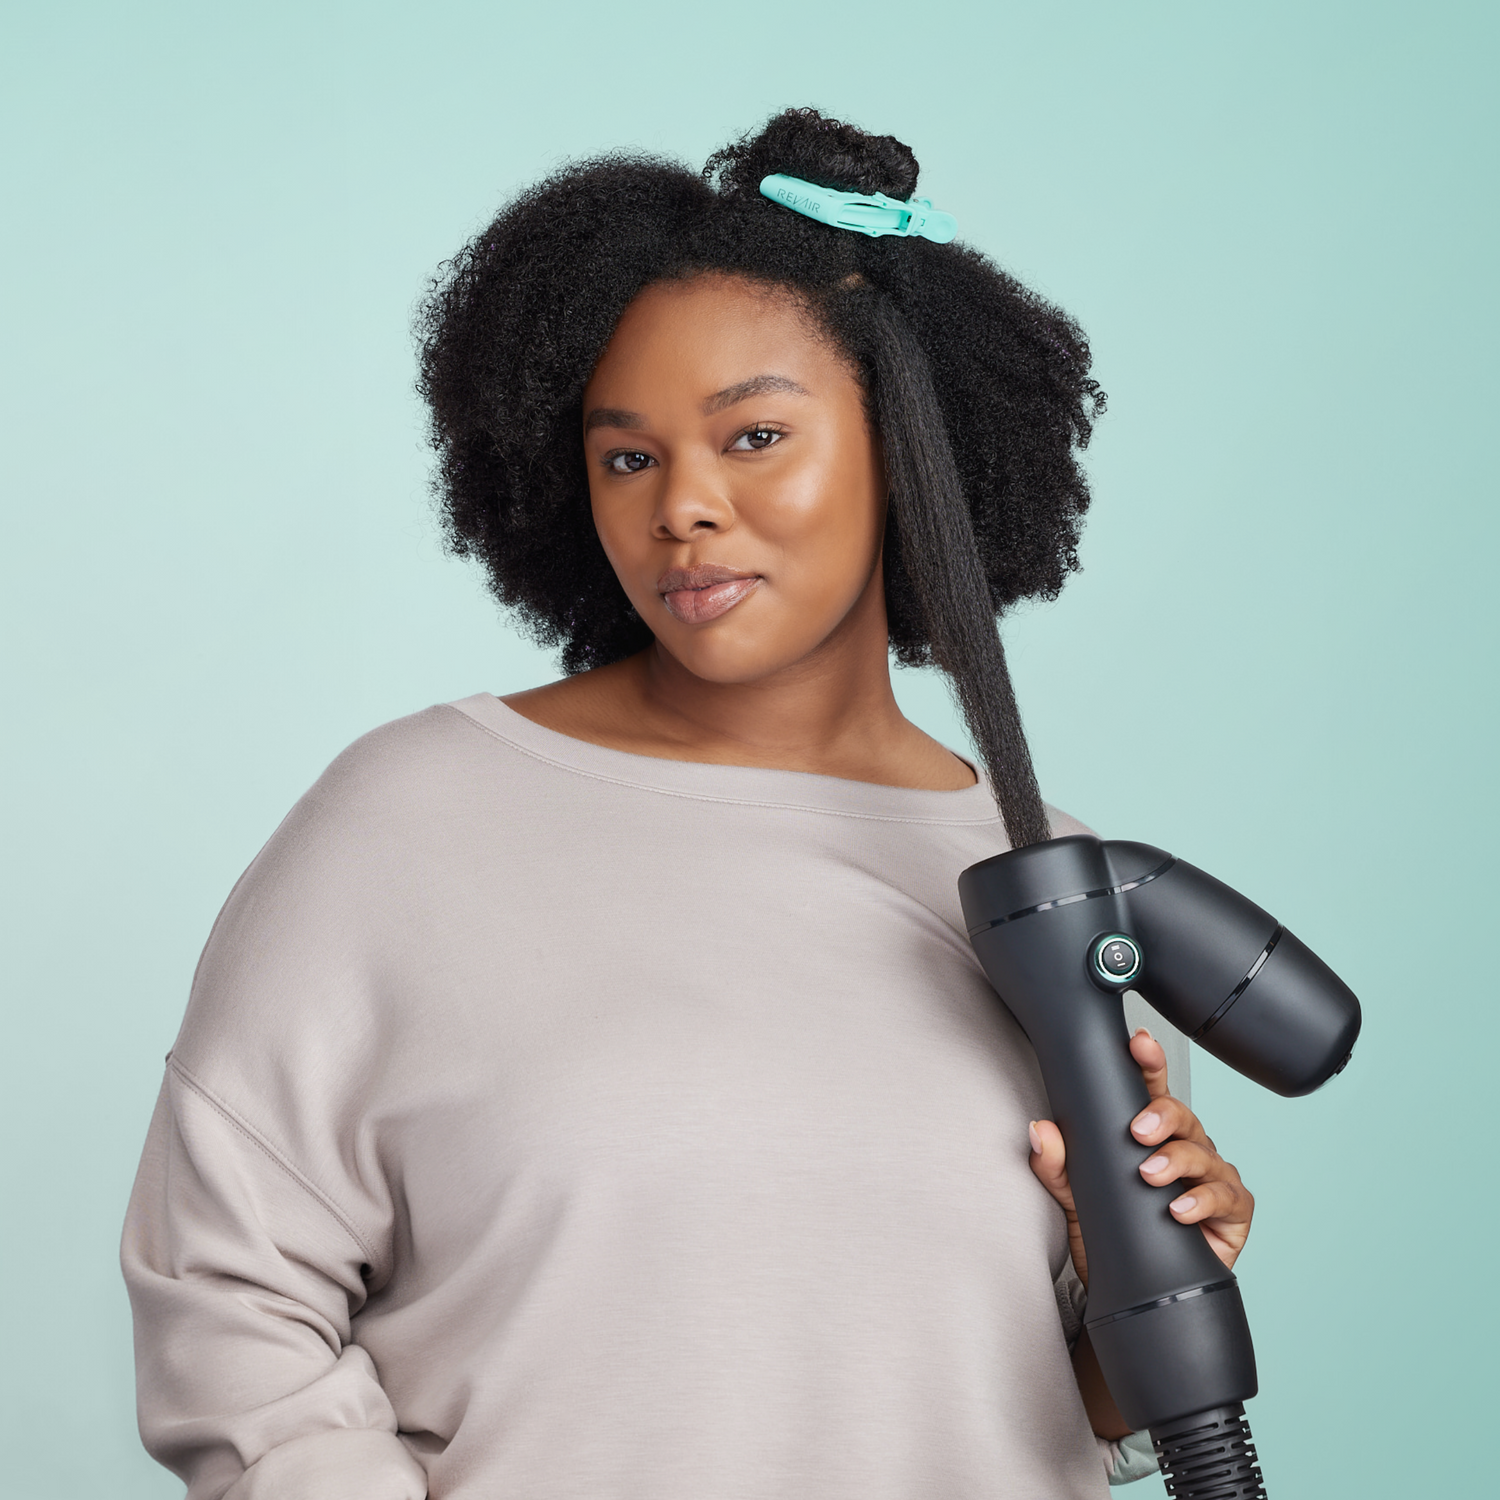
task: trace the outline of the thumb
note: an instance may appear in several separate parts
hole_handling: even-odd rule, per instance
[[[1037,1178],[1067,1212],[1073,1213],[1074,1205],[1066,1167],[1065,1149],[1061,1133],[1055,1123],[1048,1120],[1037,1120],[1030,1123],[1029,1134],[1031,1145],[1030,1165]]]

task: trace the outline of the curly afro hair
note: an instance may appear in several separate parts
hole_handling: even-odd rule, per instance
[[[1000,802],[1013,845],[1049,836],[994,625],[996,617],[1021,598],[1054,598],[1077,563],[1077,537],[1090,494],[1077,457],[1105,400],[1089,373],[1090,351],[1077,324],[967,246],[893,236],[871,237],[816,223],[760,195],[761,179],[780,172],[838,190],[912,197],[919,163],[903,143],[797,108],[711,156],[700,174],[659,158],[618,153],[580,162],[527,190],[442,268],[419,312],[420,390],[429,405],[445,534],[453,552],[482,560],[494,595],[573,673],[627,657],[652,641],[610,568],[593,526],[581,434],[583,389],[626,307],[649,283],[717,271],[780,287],[800,300],[853,365],[883,445],[891,493],[885,548],[885,589],[892,650],[903,665],[937,664],[949,673]]]

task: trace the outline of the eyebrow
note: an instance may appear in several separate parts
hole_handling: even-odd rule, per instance
[[[743,381],[717,392],[703,403],[704,415],[712,415],[753,396],[777,392],[805,395],[809,394],[801,385],[787,377],[774,374],[763,374]]]
[[[712,415],[754,396],[777,392],[807,396],[807,390],[789,377],[773,374],[764,374],[753,377],[721,390],[704,400],[702,408],[705,415]],[[587,413],[584,426],[585,434],[601,426],[627,430],[643,430],[649,425],[640,413],[618,408],[594,408]]]
[[[585,434],[599,427],[610,427],[637,430],[644,429],[647,425],[645,418],[640,414],[628,410],[613,408],[596,408],[589,411],[585,420]]]

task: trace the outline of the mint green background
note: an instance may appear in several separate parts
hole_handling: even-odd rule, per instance
[[[760,4],[563,5],[11,4],[0,43],[6,772],[4,1142],[2,1494],[36,1500],[143,1500],[181,1492],[138,1448],[133,1428],[128,1312],[115,1261],[118,1222],[198,949],[229,886],[289,805],[341,747],[367,728],[440,699],[546,681],[553,669],[497,619],[472,572],[442,555],[429,510],[407,317],[426,276],[515,189],[571,155],[627,144],[700,158],[785,103],[813,102],[910,141],[927,167],[925,188],[977,244],[1073,311],[1089,330],[1111,405],[1091,454],[1098,498],[1079,575],[1060,602],[1012,622],[1008,639],[1046,794],[1104,831],[1170,846],[1269,904],[1349,978],[1366,1003],[1366,1034],[1348,1073],[1311,1100],[1276,1100],[1208,1060],[1194,1074],[1199,1112],[1259,1196],[1256,1230],[1241,1267],[1262,1365],[1254,1427],[1276,1498],[1478,1493],[1494,1486],[1492,1261],[1496,1050],[1494,682],[1495,7],[1476,4]],[[937,684],[902,673],[910,711],[951,742],[959,732]]]

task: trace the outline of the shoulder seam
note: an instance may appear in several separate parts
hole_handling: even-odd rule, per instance
[[[379,1259],[369,1241],[356,1227],[351,1216],[295,1166],[247,1121],[192,1074],[174,1055],[168,1057],[168,1065],[191,1091],[197,1095],[228,1124],[268,1158],[321,1206],[355,1242],[364,1253],[365,1260],[372,1266],[377,1265]]]
[[[450,709],[474,728],[527,757],[574,775],[639,791],[693,801],[785,811],[804,812],[866,821],[929,826],[976,827],[1000,822],[998,814],[975,818],[932,818],[861,812],[824,807],[813,804],[737,798],[655,786],[576,767],[517,742],[450,703],[441,706]]]

